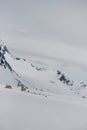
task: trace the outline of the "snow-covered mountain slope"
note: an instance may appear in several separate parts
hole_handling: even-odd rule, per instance
[[[77,82],[74,80],[72,75],[73,71],[70,72],[71,75],[67,76],[68,70],[66,74],[63,72],[64,64],[61,60],[57,61],[48,58],[36,57],[29,55],[27,55],[27,58],[25,53],[22,53],[22,55],[20,55],[20,52],[17,52],[12,54],[12,50],[11,53],[10,53],[6,46],[6,44],[5,46],[1,40],[0,43],[0,71],[1,69],[0,78],[0,83],[3,84],[10,84],[15,87],[16,86],[22,87],[26,87],[30,90],[38,91],[52,94],[79,94],[82,96],[87,96],[87,87],[86,89],[87,84],[81,81]],[[67,71],[67,66],[66,69]]]
[[[8,84],[12,84],[16,85],[16,81],[15,81],[13,72],[14,72],[11,67],[9,63],[7,62],[5,58],[5,54],[8,53],[10,56],[10,54],[5,45],[1,43],[0,48],[0,84],[6,84],[4,85]]]

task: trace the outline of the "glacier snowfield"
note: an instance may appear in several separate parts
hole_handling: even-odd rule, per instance
[[[1,46],[0,55],[0,130],[87,130],[87,84],[84,79],[83,81],[82,75],[86,75],[86,70],[85,72],[84,66],[80,65],[79,66],[75,63],[68,62],[61,59],[57,60],[52,58],[39,56],[31,55],[22,51],[18,51],[14,49],[10,49],[8,50],[6,46],[2,44]],[[4,87],[7,85],[11,85],[13,89],[8,89]],[[28,89],[24,92],[21,91],[21,88],[26,88]],[[74,74],[78,72],[78,76]],[[73,76],[75,75],[76,77]]]
[[[63,95],[51,96],[45,97],[41,95],[38,95],[29,93],[21,92],[18,88],[14,88],[11,90],[0,86],[0,130],[86,130],[87,128],[87,100],[78,97]]]

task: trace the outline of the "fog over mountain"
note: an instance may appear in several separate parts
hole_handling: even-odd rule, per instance
[[[36,53],[48,56],[52,56],[57,58],[59,56],[60,58],[60,56],[67,59],[75,59],[76,61],[80,58],[82,62],[86,62],[87,52],[86,54],[87,44],[87,35],[86,37],[87,31],[87,1],[85,0],[36,0],[14,0],[16,1],[8,0],[2,0],[4,1],[0,1],[0,35],[1,37],[8,45],[9,46],[17,48],[20,48],[27,51]],[[64,57],[65,55],[66,53],[66,57]]]

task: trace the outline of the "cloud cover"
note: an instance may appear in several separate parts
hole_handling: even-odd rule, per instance
[[[70,59],[73,55],[81,59],[86,56],[87,42],[87,35],[86,37],[87,31],[87,1],[85,0],[36,0],[8,0],[2,0],[4,1],[0,1],[0,35],[3,40],[10,46],[14,47],[19,48],[23,49],[27,51],[35,52],[39,54],[50,55],[54,55],[54,57],[58,55],[63,57],[66,53],[66,58],[68,58],[69,53],[72,52],[70,55]],[[87,58],[83,59],[86,60],[86,59]]]

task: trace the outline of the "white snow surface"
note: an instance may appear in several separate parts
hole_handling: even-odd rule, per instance
[[[58,61],[55,59],[47,57],[45,57],[29,55],[23,52],[22,53],[14,51],[14,56],[11,52],[12,55],[6,52],[5,55],[5,59],[16,73],[11,73],[9,69],[8,68],[4,69],[4,67],[0,65],[0,130],[87,130],[87,97],[87,87],[83,87],[82,89],[78,82],[76,82],[74,86],[68,86],[60,82],[57,78],[57,70],[64,71],[67,76],[71,79],[75,78],[76,80],[75,73],[78,73],[78,76],[77,81],[80,79],[85,80],[86,76],[85,77],[86,72],[83,68],[83,66],[60,59]],[[19,79],[24,85],[28,86],[29,92],[24,92],[20,91],[20,87],[16,87],[17,83],[16,79]],[[8,84],[12,85],[12,89],[6,89],[4,85]],[[21,58],[18,60],[15,58],[16,57]],[[84,75],[83,79],[80,74]],[[37,70],[40,69],[39,71]]]
[[[11,90],[6,89],[2,86],[0,86],[0,130],[87,130],[87,100],[85,99],[80,98],[76,97],[61,95],[44,97],[45,96],[40,96],[29,93],[24,93],[20,91],[19,90],[18,88],[14,88]]]

